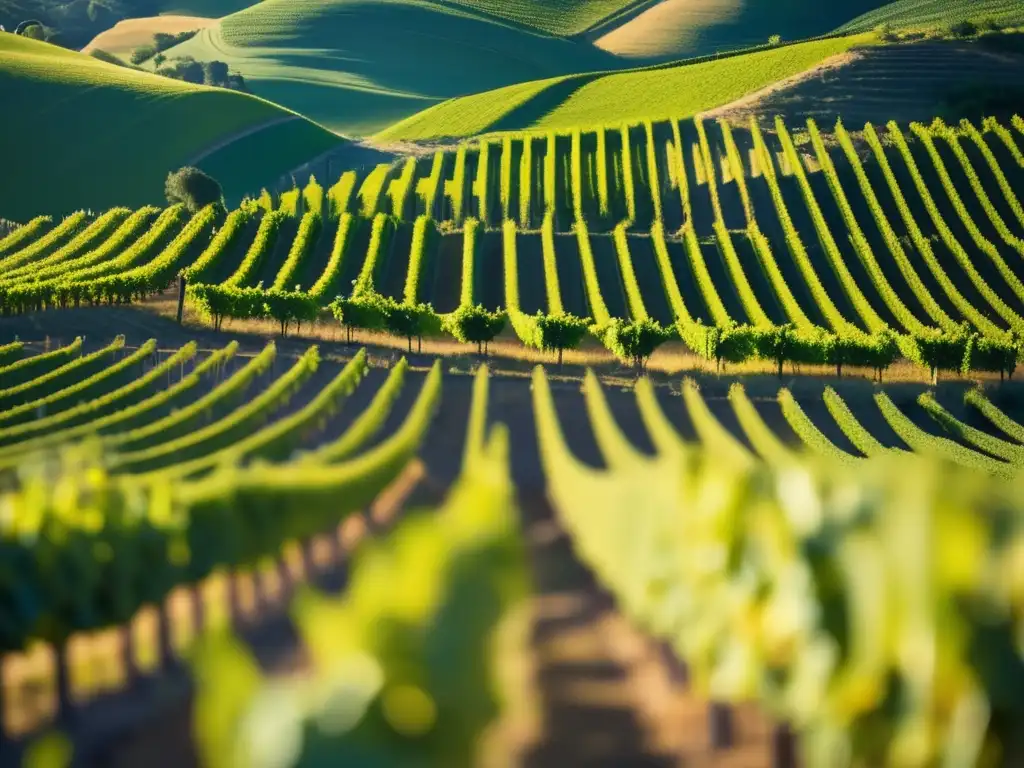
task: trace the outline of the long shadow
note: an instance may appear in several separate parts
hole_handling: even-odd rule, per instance
[[[571,75],[559,80],[507,112],[485,129],[483,133],[512,130],[522,130],[530,126],[554,110],[577,91],[589,83],[609,73],[593,73],[595,74]]]
[[[545,494],[545,480],[539,457],[530,390],[517,382],[492,381],[490,419],[510,425],[510,447],[513,479],[519,491],[519,503],[534,590],[534,614],[530,644],[535,663],[535,683],[545,735],[524,756],[521,764],[533,768],[571,766],[675,766],[674,759],[650,751],[637,709],[629,699],[629,668],[602,648],[602,622],[615,612],[612,598],[598,586],[593,575],[574,553],[572,543],[556,523],[555,514]],[[553,391],[569,445],[575,454],[592,466],[600,466],[602,460],[577,387],[555,387]],[[630,411],[632,395],[622,396],[612,390],[607,392],[615,418],[640,449],[651,449],[637,414]],[[598,684],[604,689],[622,688],[622,702],[590,702],[573,695],[575,687]],[[567,658],[556,649],[567,649],[582,638],[588,647],[596,646],[592,654],[581,658]]]

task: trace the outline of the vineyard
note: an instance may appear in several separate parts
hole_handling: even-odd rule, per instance
[[[1024,111],[1023,0],[456,0],[88,0],[7,0],[0,29],[0,102],[5,108],[0,169],[0,768],[603,768],[1015,768],[1024,764],[1024,384]]]
[[[842,31],[864,31],[887,25],[896,28],[925,28],[943,25],[948,26],[968,20],[978,21],[989,20],[1008,25],[1020,24],[1024,19],[1024,10],[1016,0],[957,0],[953,2],[944,2],[940,0],[896,0],[856,18],[841,27]]]
[[[658,346],[673,341],[720,366],[758,359],[783,364],[872,369],[879,375],[901,358],[930,372],[1014,374],[1024,324],[1024,209],[1015,191],[1023,177],[1020,121],[875,127],[787,126],[779,119],[773,130],[697,121],[647,122],[593,131],[514,135],[462,146],[460,150],[345,174],[329,189],[312,180],[305,188],[248,202],[219,222],[211,208],[192,215],[177,207],[33,220],[0,241],[0,304],[8,314],[87,304],[125,304],[172,286],[180,272],[186,305],[217,328],[237,320],[272,319],[283,333],[317,321],[341,322],[348,337],[363,330],[386,331],[422,348],[423,338],[447,336],[485,346],[509,326],[524,345],[559,354],[578,345],[587,333],[620,358],[642,367]]]
[[[819,749],[871,756],[897,747],[903,725],[924,717],[932,729],[920,752],[894,764],[928,765],[926,755],[958,753],[972,766],[981,747],[948,725],[957,704],[997,690],[989,671],[963,659],[932,685],[932,673],[901,660],[895,648],[857,645],[856,632],[886,620],[898,637],[952,621],[965,636],[994,649],[1009,641],[1019,618],[1019,578],[1013,564],[1018,510],[1009,489],[1024,458],[1022,413],[1011,397],[963,384],[890,386],[884,391],[859,383],[706,377],[660,386],[644,378],[625,391],[601,385],[592,373],[570,388],[536,368],[531,388],[478,368],[473,376],[357,350],[336,357],[329,345],[209,343],[216,334],[166,347],[147,332],[179,333],[171,322],[155,322],[109,341],[52,338],[45,344],[14,342],[0,349],[0,472],[18,533],[2,539],[4,560],[17,566],[17,589],[3,597],[4,706],[8,732],[34,729],[39,713],[32,677],[52,668],[52,710],[73,727],[99,696],[188,659],[197,679],[194,714],[163,716],[195,736],[195,758],[210,766],[260,747],[252,730],[223,735],[224,724],[254,717],[275,734],[341,714],[321,710],[323,691],[362,698],[381,715],[306,742],[303,753],[368,754],[400,762],[411,738],[426,765],[475,765],[491,739],[488,728],[529,685],[502,672],[505,655],[516,647],[555,669],[558,647],[527,641],[521,610],[530,599],[529,580],[562,560],[530,543],[532,526],[561,521],[578,556],[612,593],[623,616],[687,661],[687,675],[666,694],[674,704],[708,702],[706,747],[690,755],[754,765],[791,766],[795,747],[812,763]],[[254,650],[222,632],[289,609],[309,659],[303,676],[278,678]],[[892,705],[892,691],[875,684],[851,704],[842,680],[855,673],[867,682],[889,674],[922,689],[921,698],[901,706],[892,730],[858,736],[863,719]],[[377,532],[340,594],[322,585],[363,529],[359,512],[373,508],[376,521],[410,503],[432,507]],[[1019,701],[994,697],[988,736],[1005,744]],[[995,631],[955,601],[995,599],[1007,622]],[[908,559],[913,538],[931,523],[943,559]],[[302,703],[273,726],[260,702],[272,691]],[[704,571],[696,564],[723,540],[736,547],[737,563]],[[865,580],[843,626],[826,617],[857,577]],[[947,614],[941,618],[912,600],[927,585]],[[886,600],[917,605],[911,622],[882,610]],[[831,565],[843,579],[821,592],[820,570]],[[637,759],[636,747],[604,740],[622,760]],[[763,729],[750,732],[749,701],[758,701]],[[437,642],[458,643],[466,659],[435,652]],[[840,659],[829,644],[853,642],[858,653]],[[629,499],[641,501],[626,527],[618,514]],[[797,688],[761,685],[781,670]],[[600,718],[573,732],[574,739],[593,737]],[[901,492],[928,501],[901,512]],[[59,331],[59,313],[43,316],[43,330]],[[544,686],[539,695],[552,707],[559,689]],[[951,653],[952,638],[942,633],[936,653]],[[373,628],[394,620],[397,634],[383,636]],[[812,612],[803,618],[785,613],[790,602]],[[241,680],[228,711],[223,695]],[[436,734],[426,747],[413,734]]]

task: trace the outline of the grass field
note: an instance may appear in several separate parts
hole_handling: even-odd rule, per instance
[[[811,42],[714,61],[638,71],[556,78],[543,83],[523,84],[445,102],[381,132],[380,139],[409,140],[466,136],[496,130],[558,129],[673,117],[686,117],[726,104],[772,83],[810,69],[830,57],[874,41],[866,35]]]
[[[635,5],[643,5],[643,1],[633,0],[451,0],[459,5],[523,25],[536,28],[553,35],[567,36],[581,33],[603,20]]]
[[[200,60],[221,59],[243,75],[255,94],[301,113],[334,130],[352,134],[370,134],[444,99],[512,84],[574,72],[601,70],[616,66],[616,58],[585,43],[555,38],[453,8],[418,1],[381,3],[372,0],[267,0],[222,20],[219,25],[174,48],[168,55],[191,55]]]
[[[808,0],[664,0],[645,6],[643,11],[606,31],[599,27],[595,43],[600,48],[624,57],[643,59],[658,58],[666,59],[699,56],[764,44],[771,35],[779,34],[786,42],[824,34],[856,16],[884,4],[884,0],[849,0],[833,3],[819,3]]]
[[[58,215],[82,208],[103,209],[119,205],[139,205],[162,202],[165,175],[212,146],[256,126],[286,117],[289,113],[267,102],[240,93],[195,86],[103,63],[94,58],[9,34],[0,34],[0,101],[4,106],[4,128],[0,141],[5,166],[0,185],[0,217],[24,221],[41,212]],[[291,143],[280,146],[288,163],[302,154],[307,160],[324,151],[325,144],[338,138],[304,120],[290,131]],[[249,182],[253,169],[238,167],[239,177],[228,174],[220,178],[228,193]],[[277,164],[274,148],[266,148],[255,168],[261,172]]]
[[[841,31],[865,31],[884,25],[890,25],[896,28],[921,28],[944,27],[966,20],[978,22],[992,20],[1009,25],[1024,23],[1024,4],[1019,0],[898,0],[866,13],[840,27]]]

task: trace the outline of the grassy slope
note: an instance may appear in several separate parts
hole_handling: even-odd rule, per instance
[[[200,87],[108,64],[85,55],[0,32],[0,104],[4,104],[4,129],[0,134],[0,152],[5,160],[0,182],[0,217],[24,221],[39,213],[61,214],[84,207],[98,210],[117,205],[137,206],[162,201],[165,175],[216,143],[247,129],[290,115],[275,105],[236,92]],[[307,132],[296,140],[306,142],[327,132],[303,120]],[[274,162],[273,156],[260,158],[264,171],[271,172]],[[233,178],[222,178],[227,193],[237,185]],[[310,157],[322,151],[316,141],[311,141]]]
[[[609,17],[638,2],[638,0],[451,0],[451,2],[526,26],[530,26],[554,35],[567,36],[580,33]]]
[[[596,45],[618,55],[639,58],[678,58],[699,56],[743,48],[765,43],[771,35],[778,34],[788,41],[803,39],[824,34],[860,14],[885,4],[886,0],[846,0],[839,2],[824,3],[812,0],[664,0],[649,7],[623,24],[615,27],[595,40]]]
[[[1020,0],[898,0],[859,17],[841,27],[842,31],[865,31],[886,24],[899,28],[922,28],[947,26],[967,19],[978,21],[991,18],[1006,24],[1024,24],[1024,3]]]
[[[490,130],[511,130],[556,129],[613,124],[644,119],[683,118],[728,103],[777,81],[809,69],[827,58],[872,40],[872,36],[852,36],[843,38],[811,42],[714,61],[663,68],[607,74],[596,77],[589,75],[556,79],[543,84],[525,84],[452,100],[395,125],[381,134],[380,139],[407,140],[468,136]],[[558,94],[559,102],[552,104],[550,94]]]
[[[240,11],[261,0],[164,0],[160,4],[160,14],[167,14],[219,18]]]
[[[242,73],[253,92],[303,114],[336,130],[358,134],[370,133],[450,97],[561,74],[615,67],[615,58],[585,43],[548,37],[486,18],[418,0],[383,2],[379,0],[267,0],[222,20],[220,25],[173,49],[170,55],[192,55],[201,60],[222,59]]]
[[[273,125],[241,138],[198,162],[199,167],[216,178],[233,180],[225,192],[228,204],[233,206],[245,194],[255,195],[262,188],[306,162],[339,145],[337,136],[305,120],[293,120]]]

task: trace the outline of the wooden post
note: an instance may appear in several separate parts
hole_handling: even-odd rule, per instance
[[[793,734],[786,725],[777,725],[773,732],[772,751],[772,768],[796,768],[796,752]]]
[[[732,746],[734,742],[734,732],[733,711],[729,705],[713,702],[709,706],[709,721],[710,743],[713,750],[726,749]]]
[[[70,660],[69,645],[68,640],[64,640],[54,646],[53,651],[54,655],[57,696],[57,718],[60,723],[71,724],[74,715],[71,697],[70,672]]]
[[[184,275],[179,275],[179,289],[177,311],[177,324],[182,326],[184,305],[186,290],[186,279]]]
[[[171,598],[168,594],[157,607],[158,645],[158,659],[159,669],[164,670],[168,669],[174,664],[174,653],[171,624],[172,620],[169,602]]]

